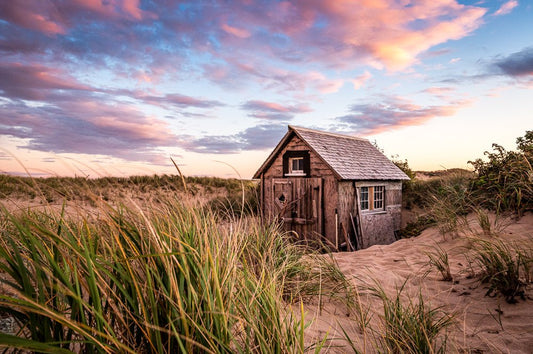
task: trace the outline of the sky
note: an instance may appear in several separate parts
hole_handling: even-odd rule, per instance
[[[408,162],[413,170],[437,170],[468,166],[468,161],[478,158],[495,143],[514,150],[516,138],[533,129],[533,0],[305,0],[283,1],[243,0],[228,1],[114,0],[19,0],[0,2],[0,173],[92,177],[177,173],[171,158],[179,165],[182,174],[250,178],[286,133],[288,124],[366,138],[376,143],[386,154]]]

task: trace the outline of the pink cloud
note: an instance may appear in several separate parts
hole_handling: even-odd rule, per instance
[[[70,0],[75,10],[88,10],[109,18],[121,18],[125,17],[134,20],[141,20],[147,18],[156,18],[157,16],[153,13],[140,9],[140,0],[109,0],[105,1],[99,0]]]
[[[305,82],[306,86],[312,87],[318,91],[323,94],[328,94],[337,92],[344,84],[344,79],[328,79],[326,76],[319,72],[313,71],[315,72],[310,72],[300,75],[299,79]]]
[[[273,89],[281,93],[293,92],[296,91],[301,93],[307,90],[313,90],[325,94],[337,92],[345,83],[344,79],[329,78],[325,75],[318,71],[314,71],[300,72],[279,67],[275,67],[270,63],[265,62],[257,58],[247,58],[246,62],[241,57],[225,56],[225,65],[213,65],[209,64],[204,66],[204,76],[213,81],[225,86],[230,86],[233,88],[243,86],[251,79],[268,89]]]
[[[273,102],[269,102],[258,100],[251,100],[241,105],[241,109],[248,111],[248,116],[265,120],[289,121],[296,115],[294,114],[311,112],[312,110],[307,104],[285,105]]]
[[[134,161],[148,161],[152,163],[161,163],[160,146],[174,146],[179,138],[172,133],[170,125],[163,120],[145,114],[131,105],[118,103],[108,104],[85,97],[68,96],[69,99],[60,100],[54,105],[49,105],[37,108],[27,106],[20,102],[7,104],[0,107],[0,135],[7,135],[27,140],[28,144],[25,148],[60,153],[72,153],[95,154],[112,156]]]
[[[172,93],[161,96],[151,95],[140,92],[134,92],[122,91],[126,95],[130,95],[135,98],[143,101],[150,104],[161,106],[165,106],[172,105],[177,106],[183,108],[191,107],[202,108],[211,108],[219,106],[223,106],[224,104],[218,101],[214,100],[210,100],[183,95],[175,93]]]
[[[0,5],[0,17],[27,29],[38,31],[49,35],[64,34],[66,31],[62,17],[56,6],[51,1],[43,0],[19,0],[17,1],[3,1]]]
[[[279,57],[294,56],[293,47],[302,48],[302,55],[308,60],[323,63],[337,67],[348,67],[360,64],[371,64],[378,68],[385,67],[390,70],[401,70],[417,62],[417,56],[436,45],[461,38],[468,35],[482,24],[482,18],[487,10],[480,7],[459,4],[456,0],[424,0],[413,2],[382,0],[351,1],[347,0],[327,1],[307,0],[290,2],[283,1],[268,6],[260,12],[257,8],[243,7],[233,7],[234,17],[239,19],[239,30],[247,29],[249,33],[254,33],[255,43],[247,42],[247,46],[263,47],[265,38],[260,38],[250,29],[259,28],[267,28],[272,36],[271,50]],[[279,33],[287,39],[286,45],[279,41]]]
[[[133,17],[134,19],[139,20],[146,16],[150,16],[151,18],[151,14],[140,9],[140,0],[123,0],[122,3],[122,7],[123,11]]]
[[[518,6],[518,1],[514,0],[510,0],[503,4],[493,15],[496,16],[504,15],[510,13],[514,8]]]
[[[228,33],[240,38],[247,38],[251,36],[251,33],[247,30],[234,27],[231,26],[225,23],[221,25],[221,29],[227,33]]]
[[[50,68],[40,65],[24,65],[17,63],[0,63],[0,92],[2,92],[4,97],[34,100],[40,100],[48,98],[52,95],[54,90],[75,90],[88,91],[93,88],[82,84],[60,70]]]
[[[361,135],[371,135],[393,130],[408,126],[414,126],[421,125],[430,120],[437,117],[445,117],[454,115],[457,111],[468,106],[472,103],[470,100],[462,100],[452,101],[444,105],[422,106],[413,103],[407,99],[399,98],[390,98],[379,103],[352,105],[350,114],[335,118],[340,122],[347,125],[348,128]]]
[[[357,90],[363,86],[372,76],[368,71],[365,71],[364,73],[351,80],[355,90]]]
[[[436,98],[446,102],[453,102],[454,97],[458,97],[455,89],[451,87],[429,87],[420,92],[428,94]]]
[[[92,119],[92,123],[96,127],[105,130],[118,136],[128,136],[130,139],[135,140],[149,141],[155,145],[164,144],[169,142],[173,135],[168,133],[170,128],[167,123],[152,117],[145,117],[141,120],[125,119],[115,115],[113,116],[103,115],[105,116],[98,116]],[[138,113],[134,110],[127,108],[126,115],[128,111],[133,114]],[[92,105],[91,109],[98,109]]]
[[[243,105],[244,108],[252,110],[273,111],[278,112],[282,112],[301,113],[308,112],[312,111],[309,106],[305,104],[293,105],[283,105],[276,103],[257,100],[249,101]]]
[[[152,19],[157,17],[154,13],[142,10],[140,4],[140,0],[70,0],[64,3],[60,3],[49,0],[16,0],[12,1],[3,1],[0,5],[0,17],[10,22],[27,29],[34,30],[49,35],[65,34],[71,26],[75,24],[74,19],[77,15],[87,19],[87,13],[91,14],[95,14],[105,18],[125,18],[130,20],[139,21],[147,18]]]
[[[439,3],[447,3],[442,7],[434,7],[430,6],[421,9],[415,6],[414,10],[404,9],[402,11],[389,13],[391,25],[385,25],[376,35],[376,41],[367,44],[373,56],[391,70],[401,70],[416,62],[417,55],[436,45],[447,41],[460,39],[479,27],[482,16],[486,13],[485,9],[470,7],[443,0]],[[426,22],[425,28],[418,30],[409,29],[409,23],[416,20],[422,20]],[[454,16],[449,20],[439,20],[440,16]]]

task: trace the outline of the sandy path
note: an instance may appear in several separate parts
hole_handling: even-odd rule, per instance
[[[455,313],[456,323],[450,331],[447,352],[476,353],[533,353],[533,284],[528,285],[528,297],[524,300],[519,300],[517,304],[508,304],[502,296],[489,297],[485,295],[487,288],[486,284],[480,284],[477,278],[471,276],[477,268],[468,261],[471,257],[472,237],[487,237],[476,235],[478,230],[473,226],[474,232],[454,238],[444,237],[434,228],[426,230],[418,237],[398,241],[391,245],[374,247],[353,253],[343,253],[335,254],[335,258],[341,270],[361,289],[367,284],[379,283],[390,297],[394,295],[398,286],[406,282],[405,293],[415,297],[421,291],[425,301],[433,307],[441,307],[448,313]],[[324,305],[322,311],[318,311],[318,304],[312,304],[306,307],[306,315],[308,320],[314,319],[306,334],[308,340],[329,333],[328,337],[332,339],[343,337],[340,324],[361,350],[372,352],[371,333],[366,333],[367,343],[365,347],[365,336],[358,327],[354,314],[348,317],[346,309],[342,305],[329,303]],[[519,221],[510,225],[496,237],[511,242],[529,242],[533,247],[533,214],[528,214]],[[441,275],[436,271],[429,272],[427,252],[434,251],[436,244],[448,253],[453,281],[442,281]],[[380,328],[379,318],[382,305],[380,300],[361,290],[361,302],[363,308],[369,308],[372,319],[370,323],[373,328]],[[331,341],[329,352],[350,352],[341,338]],[[475,222],[471,219],[471,226]]]

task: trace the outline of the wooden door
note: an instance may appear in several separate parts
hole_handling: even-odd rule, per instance
[[[296,232],[300,238],[304,238],[323,234],[323,208],[322,210],[323,189],[322,178],[313,178],[291,177],[292,178],[276,179],[273,180],[272,196],[275,214],[283,220],[284,229]]]

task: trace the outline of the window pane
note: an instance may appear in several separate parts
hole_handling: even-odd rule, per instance
[[[377,186],[375,187],[374,188],[374,209],[383,209],[383,195],[384,187],[382,186]]]
[[[297,157],[295,158],[290,158],[289,162],[290,164],[290,173],[301,174],[303,174],[304,170],[303,165],[303,158],[301,157]]]
[[[369,200],[368,187],[361,187],[360,199],[361,203],[361,210],[368,210],[369,208]]]

